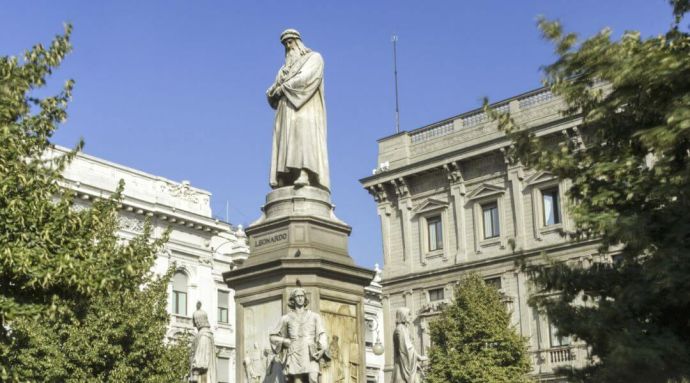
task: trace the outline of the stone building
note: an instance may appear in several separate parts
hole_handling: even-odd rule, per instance
[[[571,243],[561,235],[574,227],[565,203],[564,192],[568,187],[568,181],[559,181],[549,174],[528,169],[505,158],[506,148],[512,143],[479,108],[412,131],[400,133],[378,140],[378,168],[361,182],[375,199],[382,232],[384,261],[383,286],[383,303],[386,343],[391,344],[395,310],[404,305],[413,312],[417,347],[424,354],[429,344],[428,323],[452,297],[454,286],[465,273],[476,272],[501,291],[517,332],[528,338],[534,374],[541,380],[558,380],[553,371],[557,366],[582,366],[586,361],[586,347],[559,336],[544,315],[527,304],[532,288],[526,276],[516,265],[518,251],[530,261],[538,261],[542,252],[569,262],[589,263],[597,255],[596,242]],[[530,127],[539,136],[549,136],[556,140],[571,140],[572,144],[581,145],[578,116],[562,116],[564,102],[543,88],[493,104],[497,111],[509,111],[517,121]],[[392,366],[392,354],[387,349],[385,365],[387,380]]]
[[[77,192],[77,206],[88,206],[93,199],[107,197],[116,190],[119,180],[124,180],[125,188],[120,215],[121,224],[119,234],[122,238],[129,239],[141,233],[145,219],[150,218],[154,227],[154,237],[160,236],[167,228],[171,228],[170,239],[161,251],[153,268],[156,273],[163,274],[173,265],[176,269],[170,288],[168,306],[171,317],[168,334],[171,338],[181,331],[196,331],[192,324],[191,316],[198,300],[208,313],[215,339],[219,382],[231,382],[235,374],[234,292],[223,283],[221,274],[248,257],[246,237],[242,229],[212,217],[209,192],[193,187],[186,181],[178,183],[88,155],[80,153],[64,172],[64,186]],[[55,151],[60,154],[67,150],[59,148]]]

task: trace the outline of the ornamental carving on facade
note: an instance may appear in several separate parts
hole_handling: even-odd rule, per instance
[[[143,232],[144,224],[143,220],[137,219],[137,218],[124,215],[121,215],[118,217],[120,229],[124,230],[139,233]]]

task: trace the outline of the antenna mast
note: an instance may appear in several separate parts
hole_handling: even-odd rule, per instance
[[[398,87],[397,64],[397,45],[398,37],[397,35],[393,35],[391,40],[393,44],[394,68],[395,92],[396,122],[396,133],[400,133],[400,127],[399,106]]]

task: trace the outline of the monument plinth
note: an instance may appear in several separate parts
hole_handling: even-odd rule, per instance
[[[280,70],[275,82],[267,92],[269,104],[276,110],[270,180],[272,191],[267,194],[261,217],[245,229],[250,243],[250,255],[240,268],[223,273],[224,282],[235,291],[236,324],[237,382],[285,382],[287,373],[293,380],[305,383],[315,381],[311,373],[298,376],[302,369],[293,365],[304,359],[288,357],[308,349],[310,355],[324,355],[309,361],[317,364],[321,382],[365,382],[364,313],[364,289],[374,277],[374,271],[356,266],[348,252],[348,239],[352,228],[337,218],[331,201],[325,134],[325,107],[323,103],[323,62],[319,54],[303,46],[296,30],[286,30],[280,38],[286,49],[286,63]],[[327,350],[317,350],[317,343],[305,345],[304,335],[294,335],[304,328],[300,323],[304,308],[320,316],[325,330]],[[296,286],[302,286],[297,296],[305,295],[305,305],[296,309],[293,301]],[[291,318],[298,325],[285,324]]]

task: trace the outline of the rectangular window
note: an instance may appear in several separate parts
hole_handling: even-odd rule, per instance
[[[187,293],[180,291],[173,291],[173,314],[183,316],[187,316]]]
[[[443,249],[443,242],[442,225],[441,216],[435,216],[427,218],[428,236],[428,245],[429,251],[439,250]]]
[[[496,202],[485,205],[482,206],[483,220],[484,234],[484,238],[487,239],[497,237],[500,235],[499,220],[498,211],[498,207]]]
[[[230,383],[230,375],[229,371],[230,367],[229,358],[219,357],[218,356],[217,361],[216,371],[217,379],[216,379],[218,383]]]
[[[558,188],[554,188],[552,189],[542,190],[543,210],[543,217],[545,226],[557,224],[561,222],[560,212],[559,209],[560,209]]]
[[[429,290],[429,301],[432,302],[444,300],[444,288],[435,288],[437,289],[433,289]]]
[[[563,337],[559,336],[557,328],[549,321],[550,344],[552,348],[557,347],[564,347],[570,345],[571,341],[570,337]]]
[[[500,290],[502,288],[502,284],[501,277],[492,277],[494,278],[489,278],[485,280],[485,284],[488,286],[495,288],[496,290]]]
[[[218,290],[218,323],[228,323],[228,317],[229,297],[229,293],[226,291],[222,291]]]

